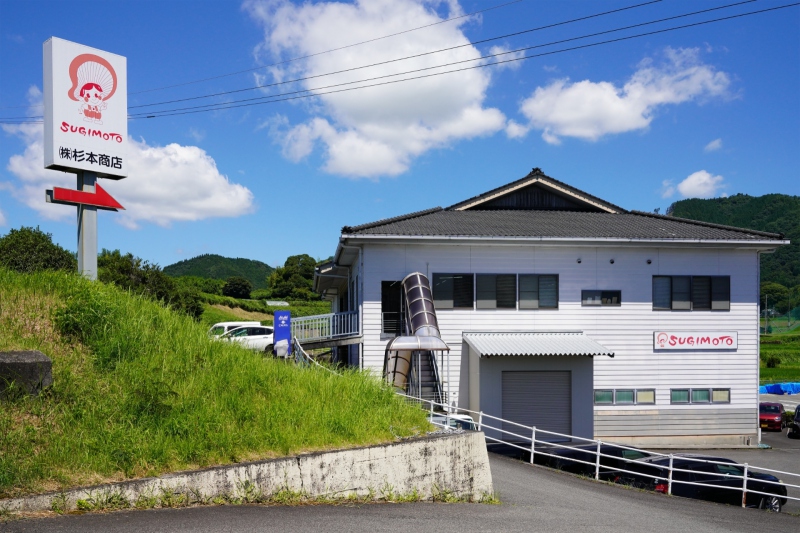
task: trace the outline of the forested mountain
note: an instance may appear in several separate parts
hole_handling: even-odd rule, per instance
[[[250,281],[254,289],[266,289],[266,279],[275,269],[260,261],[242,258],[228,258],[213,254],[205,254],[164,267],[163,272],[173,277],[184,276],[194,276],[205,278],[224,280],[232,276],[241,276]]]
[[[743,194],[738,194],[725,198],[703,199],[685,199],[671,205],[667,213],[673,216],[757,230],[784,234],[792,243],[787,246],[780,246],[774,254],[763,254],[761,262],[761,283],[774,282],[789,288],[800,285],[800,197],[781,194],[772,194],[756,197]]]

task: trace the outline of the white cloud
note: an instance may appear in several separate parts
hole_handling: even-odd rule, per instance
[[[103,187],[126,208],[115,220],[127,227],[136,228],[142,222],[151,222],[165,227],[175,221],[191,221],[217,217],[235,217],[254,211],[252,192],[242,185],[232,183],[218,171],[214,159],[198,147],[173,144],[161,147],[148,145],[144,140],[138,141],[130,139],[128,145],[129,177],[120,181],[103,180]],[[24,153],[12,155],[6,168],[19,180],[5,185],[14,197],[46,218],[56,220],[74,219],[74,209],[45,202],[45,190],[54,186],[76,188],[75,174],[43,169],[43,126],[39,124],[16,125],[2,125],[5,132],[19,137],[25,145]],[[34,99],[42,97],[37,88],[33,94]]]
[[[647,58],[639,64],[639,68],[621,88],[607,81],[594,82],[587,80],[572,83],[567,79],[557,80],[546,86],[536,88],[532,95],[521,103],[520,110],[528,120],[531,127],[542,130],[542,136],[548,143],[558,143],[560,137],[574,137],[594,141],[606,135],[644,129],[650,125],[658,108],[665,105],[704,100],[713,97],[725,96],[730,83],[729,76],[700,61],[698,49],[675,49],[667,48],[664,53],[666,59],[660,66],[654,66],[653,61]]]
[[[457,141],[495,133],[505,128],[505,117],[499,110],[482,106],[492,74],[490,70],[480,69],[437,77],[323,96],[303,102],[310,117],[302,124],[281,123],[280,119],[269,122],[274,138],[282,145],[284,156],[296,162],[322,148],[324,155],[324,170],[330,173],[357,178],[374,178],[396,175],[406,171],[414,159],[432,149],[447,146]],[[262,0],[247,0],[243,7],[264,29],[264,39],[255,54],[272,56],[269,61],[307,55],[440,21],[433,7],[442,4],[438,1],[392,0],[359,0],[352,4],[333,2],[295,4]],[[274,80],[311,76],[448,47],[470,43],[460,29],[469,19],[458,21],[287,64],[268,70]],[[349,73],[302,82],[306,89],[433,66],[443,63],[481,57],[473,45],[459,49]],[[456,1],[447,2],[449,17],[462,13]]]
[[[488,60],[489,62],[500,61],[510,61],[508,62],[499,64],[494,68],[501,69],[518,70],[522,65],[522,61],[512,61],[510,60],[522,58],[525,55],[523,51],[510,52],[508,47],[502,46],[492,46],[489,51],[489,55],[497,55]]]
[[[690,175],[676,186],[678,191],[684,198],[706,198],[716,196],[717,192],[726,185],[723,184],[724,178],[719,175],[713,175],[703,169]]]
[[[672,180],[663,180],[662,183],[662,187],[661,194],[662,198],[669,198],[673,196],[676,190],[674,184]]]
[[[189,127],[188,136],[198,143],[205,139],[206,133],[204,130],[198,129],[193,127]]]
[[[5,226],[6,226],[7,223],[6,218],[2,210],[0,210],[0,227]]]
[[[710,142],[704,147],[704,151],[706,152],[710,152],[718,150],[722,148],[723,144],[722,140],[723,139],[719,138]]]
[[[509,120],[506,126],[506,133],[508,137],[513,139],[520,138],[524,137],[528,132],[530,128],[527,126],[520,124],[513,120]]]

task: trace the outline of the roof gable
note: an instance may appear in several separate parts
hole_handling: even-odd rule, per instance
[[[545,175],[539,168],[534,168],[528,176],[451,206],[448,210],[464,211],[469,210],[539,210],[580,211],[614,213],[625,213],[624,209]]]

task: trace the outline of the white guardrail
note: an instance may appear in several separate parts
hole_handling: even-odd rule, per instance
[[[656,480],[664,479],[664,476],[651,475],[640,472],[601,465],[601,456],[627,463],[636,463],[667,471],[667,494],[671,494],[674,483],[731,490],[742,491],[742,507],[745,507],[747,493],[800,501],[799,497],[762,492],[748,488],[748,474],[753,470],[797,478],[800,483],[800,474],[765,468],[752,465],[705,460],[680,455],[660,453],[608,442],[580,437],[544,430],[495,417],[488,414],[455,407],[398,393],[399,395],[414,401],[430,404],[431,422],[438,427],[450,428],[450,418],[452,414],[464,413],[477,416],[477,430],[496,432],[513,437],[514,441],[485,435],[486,440],[506,445],[530,453],[530,462],[533,463],[535,454],[561,459],[594,467],[594,478],[599,479],[602,466],[607,470],[631,474]],[[685,461],[735,466],[743,469],[743,475],[725,474],[725,478],[742,479],[742,487],[735,487],[688,481],[674,479],[674,472],[694,473],[695,471],[672,467],[675,458]],[[572,457],[565,457],[543,451],[537,451],[536,446],[542,445],[573,450],[574,446],[537,438],[543,436],[552,436],[587,444],[595,444],[596,448],[592,450],[581,448],[580,451],[596,456],[592,463]],[[627,450],[644,452],[652,456],[669,458],[669,465],[656,465],[635,459],[630,459],[602,453],[600,448],[604,445]],[[434,406],[442,408],[444,412],[445,424],[433,421]],[[760,483],[783,486],[800,489],[800,484],[796,484],[759,479]],[[502,428],[504,424],[518,427],[530,435],[512,432]],[[487,422],[487,419],[500,427],[496,427]]]
[[[291,330],[292,338],[296,338],[302,342],[307,342],[327,340],[358,335],[359,331],[359,322],[358,311],[349,311],[351,312],[334,313],[294,318],[292,318],[291,325]]]

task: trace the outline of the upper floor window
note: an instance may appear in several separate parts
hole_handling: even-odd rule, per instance
[[[436,309],[473,309],[474,287],[474,278],[473,274],[441,274],[433,273],[433,296]]]
[[[730,310],[730,276],[653,276],[653,309],[658,310]]]
[[[558,275],[547,275],[519,274],[519,309],[543,309],[547,308],[558,309]]]
[[[400,281],[381,281],[381,303],[382,333],[398,336],[402,334],[402,287]]]
[[[476,293],[477,297],[476,306],[479,309],[516,309],[516,274],[476,274]]]
[[[581,300],[582,306],[621,306],[621,291],[617,290],[612,291],[602,290],[582,290],[581,295]]]

